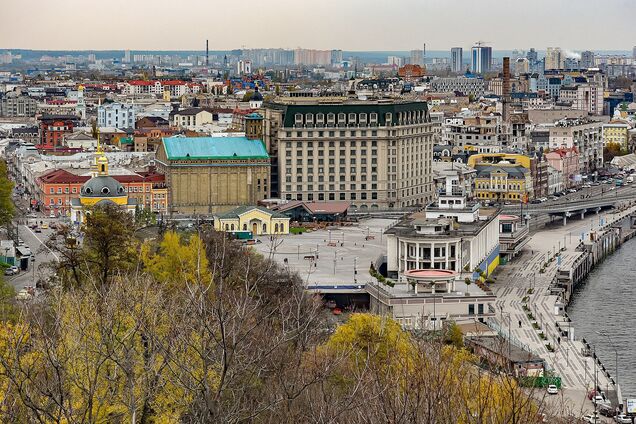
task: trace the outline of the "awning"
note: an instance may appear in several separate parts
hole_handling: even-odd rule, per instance
[[[29,247],[23,246],[18,246],[17,248],[16,246],[16,251],[19,256],[29,256],[32,254]]]

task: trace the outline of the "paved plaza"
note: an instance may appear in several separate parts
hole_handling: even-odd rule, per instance
[[[368,219],[350,226],[334,226],[297,235],[290,234],[273,238],[266,236],[259,237],[260,242],[255,245],[256,249],[265,256],[272,258],[288,267],[290,271],[297,271],[308,286],[323,286],[328,285],[335,286],[365,284],[371,277],[369,273],[370,265],[386,252],[386,240],[383,235],[384,231],[396,221],[389,219]]]

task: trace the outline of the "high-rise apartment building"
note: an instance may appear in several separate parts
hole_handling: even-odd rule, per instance
[[[566,56],[563,52],[560,47],[548,47],[546,51],[545,62],[545,69],[564,69]]]
[[[237,63],[237,73],[238,75],[242,75],[251,74],[252,72],[252,62],[249,60],[239,60]]]
[[[342,50],[332,50],[331,53],[331,64],[333,65],[340,64],[343,60],[343,55]]]
[[[481,43],[477,43],[477,45],[473,46],[471,52],[471,68],[473,73],[482,74],[490,72],[492,63],[492,47],[483,46]]]
[[[422,66],[424,65],[424,55],[423,50],[411,50],[410,53],[409,64],[417,65]]]
[[[595,57],[594,52],[590,51],[584,51],[581,53],[580,66],[580,67],[586,69],[593,68],[594,66]]]
[[[634,46],[633,49],[633,59],[636,60],[636,46]]]
[[[126,50],[124,51],[124,55],[123,62],[126,63],[130,63],[131,61],[131,52],[130,50]]]
[[[332,62],[332,50],[323,50],[303,49],[299,48],[294,50],[294,63],[297,65],[330,65]]]
[[[404,63],[404,59],[402,57],[394,56],[388,56],[387,59],[387,64],[390,65],[394,66],[399,67],[403,66]]]
[[[433,198],[432,165],[433,140],[429,113],[426,102],[376,101],[360,101],[331,96],[328,103],[318,97],[282,97],[271,103],[265,103],[264,139],[272,161],[272,195],[288,200],[319,201],[349,201],[356,209],[395,208],[425,204]]]
[[[463,49],[460,47],[452,47],[451,50],[451,71],[454,72],[461,73],[463,70]]]

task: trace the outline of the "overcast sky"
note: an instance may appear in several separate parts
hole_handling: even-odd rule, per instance
[[[445,50],[453,46],[467,47],[480,40],[499,50],[534,47],[541,50],[550,45],[575,50],[630,50],[636,43],[636,0],[630,0],[292,0],[269,0],[258,2],[247,2],[220,0],[110,0],[97,2],[82,0],[0,0],[0,48],[62,49],[203,50],[206,37],[210,40],[210,50],[267,47],[361,50],[409,50],[427,43],[427,50]]]

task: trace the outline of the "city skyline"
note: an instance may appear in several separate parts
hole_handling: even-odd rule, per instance
[[[630,50],[636,42],[629,18],[636,7],[628,0],[609,0],[600,11],[590,0],[578,1],[574,9],[571,2],[538,0],[529,11],[515,3],[486,0],[477,5],[467,0],[455,2],[451,9],[446,2],[435,0],[423,3],[412,0],[400,0],[387,9],[374,7],[378,12],[369,11],[369,4],[360,0],[351,0],[344,3],[328,0],[324,6],[308,12],[303,5],[287,0],[274,0],[269,9],[242,16],[229,6],[209,3],[202,0],[191,0],[186,11],[196,11],[195,18],[187,17],[172,21],[143,20],[138,17],[148,16],[148,11],[175,7],[167,0],[127,2],[116,0],[109,5],[120,12],[115,22],[97,30],[92,19],[88,18],[81,2],[74,0],[39,3],[39,13],[31,16],[28,22],[46,33],[24,31],[22,20],[8,20],[0,29],[0,49],[62,50],[199,50],[204,40],[209,38],[211,51],[238,48],[277,48],[340,49],[350,51],[409,51],[427,44],[427,50],[448,50],[455,46],[469,48],[480,39],[497,51],[533,46],[542,49],[548,46],[558,46],[573,50]],[[3,9],[7,16],[19,16],[25,4],[15,0],[6,0]],[[611,21],[612,31],[594,31],[589,28]],[[365,10],[365,19],[359,20],[361,10]],[[550,22],[546,22],[546,11],[549,7]],[[353,28],[356,36],[347,38]],[[551,31],[542,31],[548,24]]]

